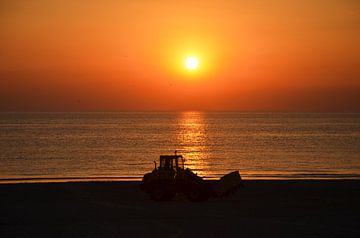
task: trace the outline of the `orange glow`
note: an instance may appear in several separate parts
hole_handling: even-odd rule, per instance
[[[0,111],[107,111],[130,110],[211,110],[270,111],[339,111],[360,112],[360,47],[360,1],[330,0],[326,4],[320,1],[275,1],[270,4],[259,1],[215,0],[185,1],[109,1],[63,1],[57,0],[10,1],[0,3]],[[198,57],[199,63],[195,71],[184,68],[184,60],[190,56]]]

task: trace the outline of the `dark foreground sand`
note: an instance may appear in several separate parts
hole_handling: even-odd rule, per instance
[[[246,187],[231,197],[220,200],[212,200],[202,203],[190,203],[183,197],[177,197],[175,201],[159,203],[151,201],[138,187],[138,182],[94,182],[0,185],[0,238],[11,237],[360,237],[360,181],[338,180],[336,181],[246,181]]]

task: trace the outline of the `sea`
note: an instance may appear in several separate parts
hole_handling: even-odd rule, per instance
[[[304,113],[253,113],[231,112],[207,112],[187,111],[185,112],[102,112],[80,113],[0,113],[0,183],[37,182],[89,181],[140,180],[145,173],[152,171],[160,155],[171,155],[175,153],[183,155],[185,159],[185,166],[206,179],[216,179],[232,171],[238,170],[244,179],[360,179],[360,114]]]

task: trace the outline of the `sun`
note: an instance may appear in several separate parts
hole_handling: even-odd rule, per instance
[[[197,57],[193,56],[190,56],[186,58],[185,61],[185,67],[189,70],[195,70],[197,69],[199,65],[199,61]]]

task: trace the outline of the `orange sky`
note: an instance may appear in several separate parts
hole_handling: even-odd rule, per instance
[[[0,4],[0,111],[106,111],[129,110],[211,110],[321,112],[360,112],[360,1],[356,0],[266,0],[226,1],[192,0],[174,1],[156,0],[150,1],[114,0],[94,1],[2,0]],[[186,55],[196,55],[200,61],[200,67],[194,72],[187,71],[182,64]]]

